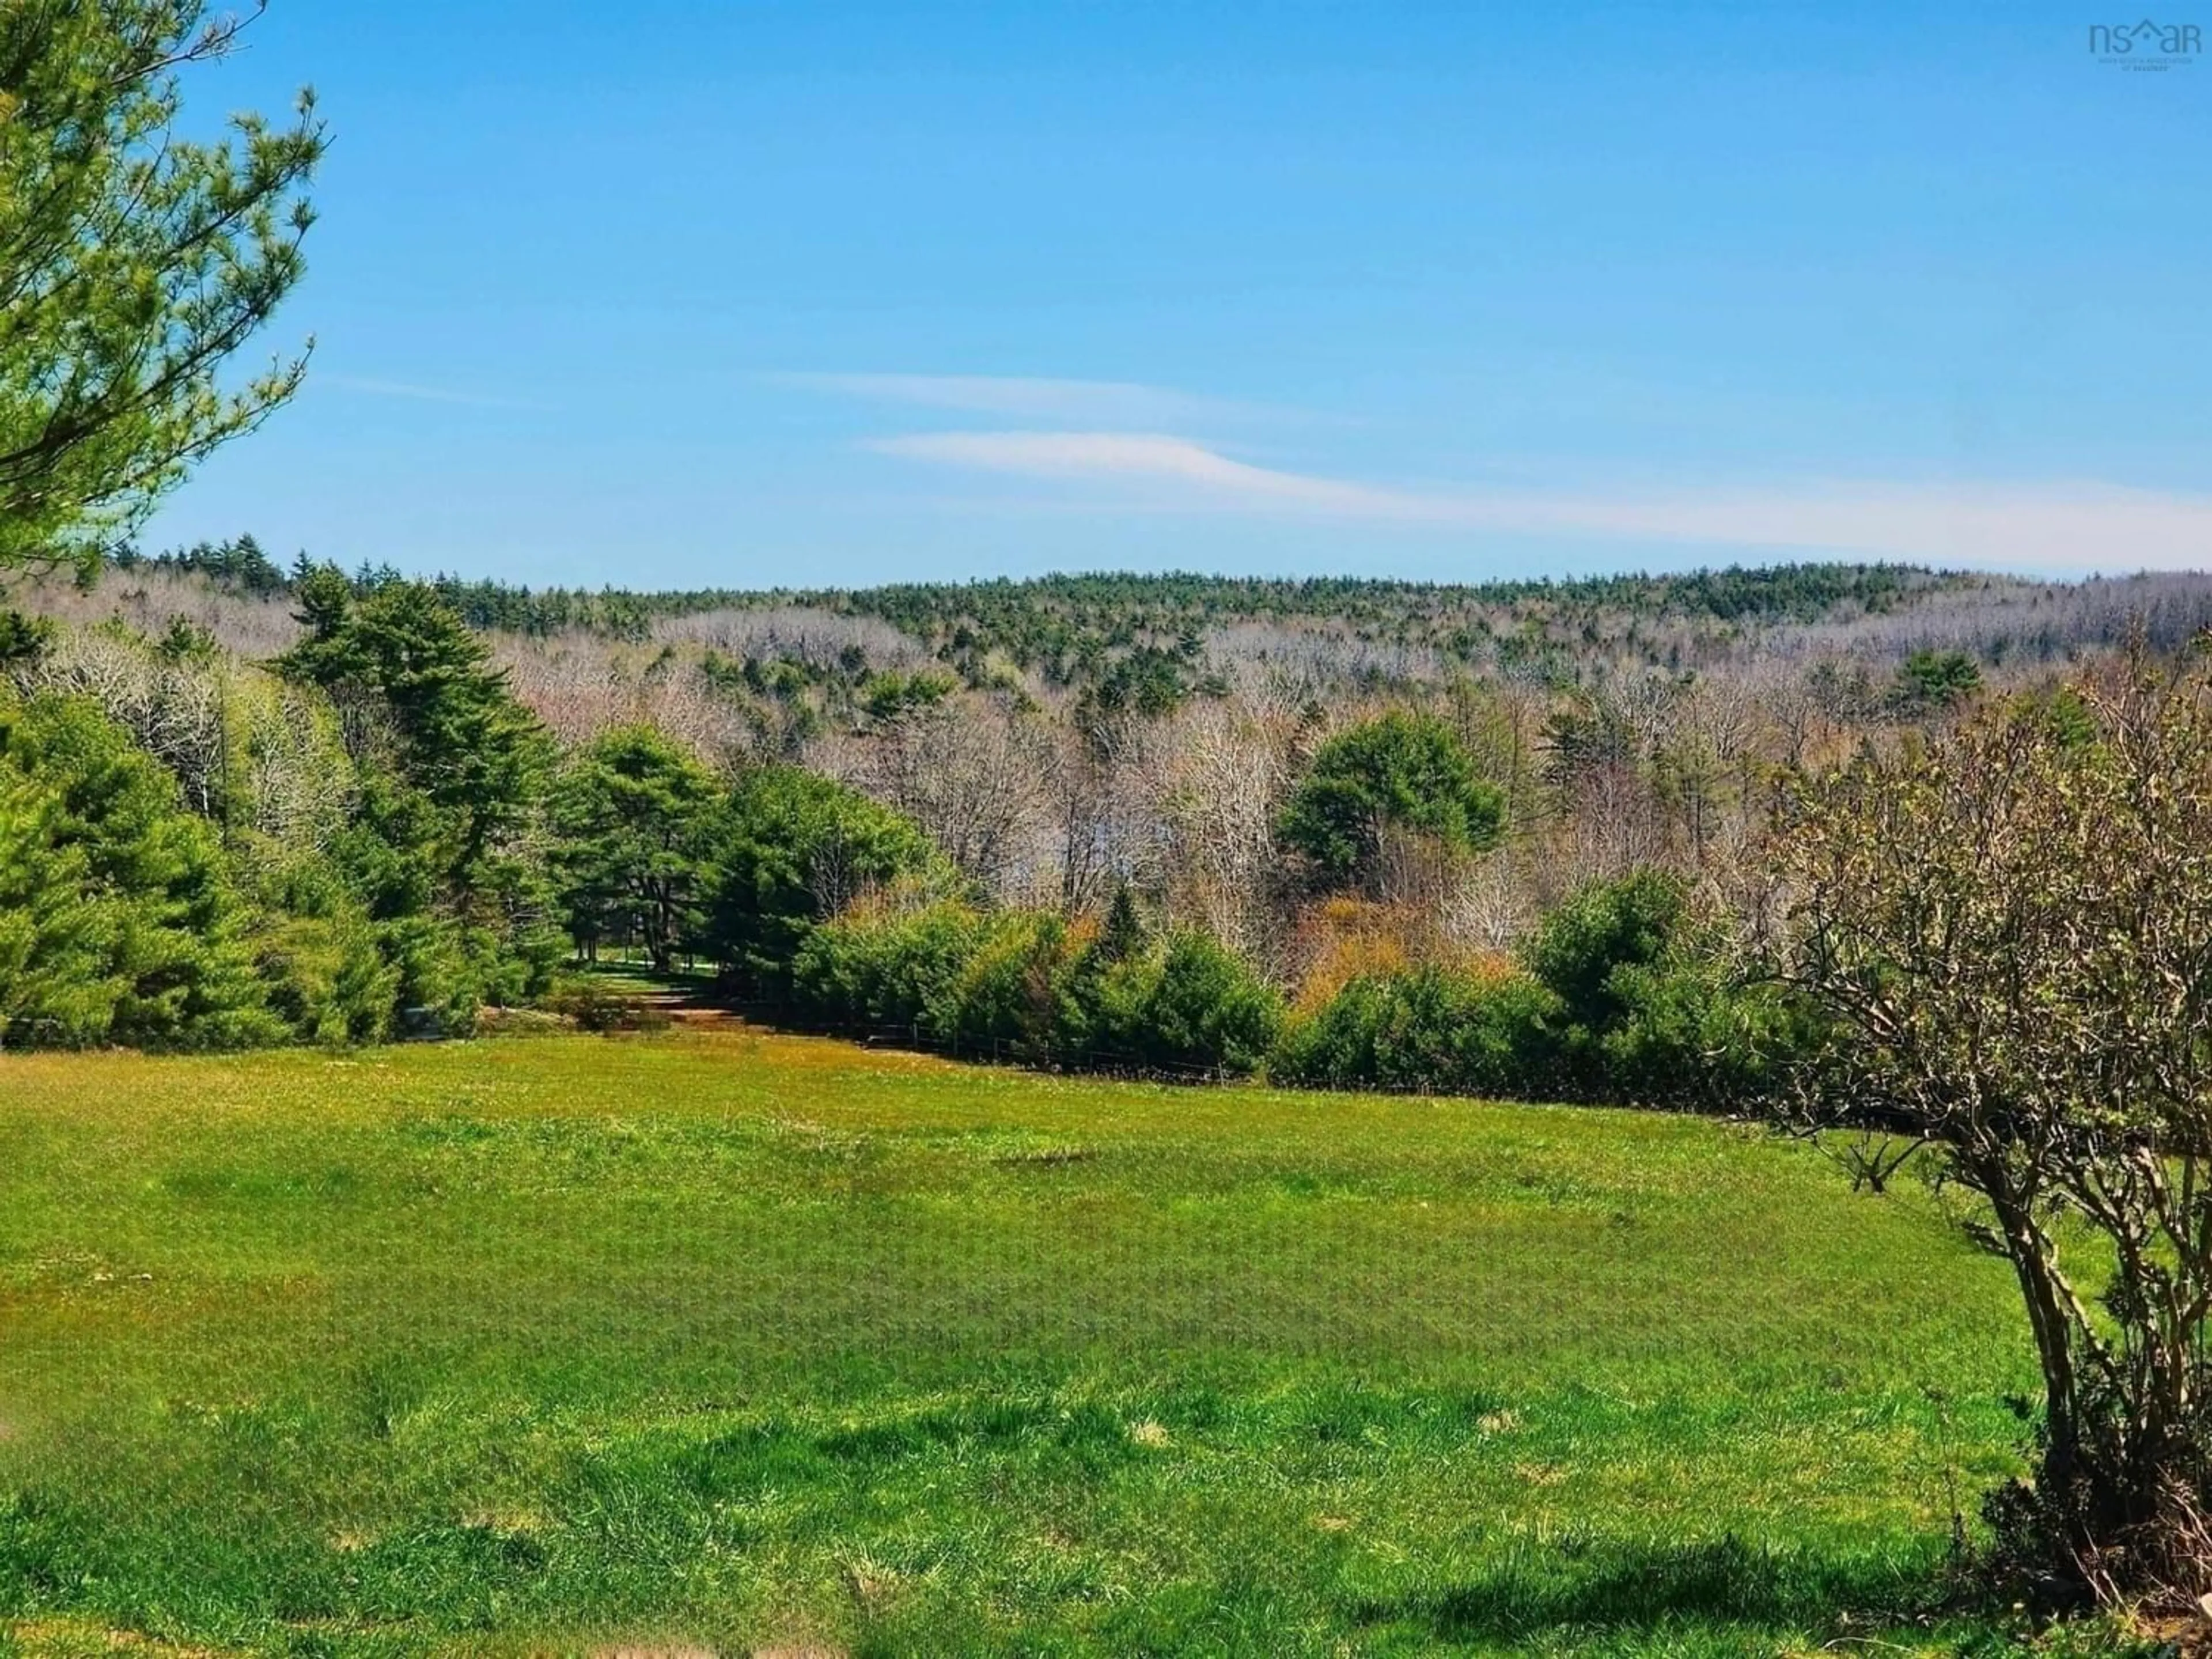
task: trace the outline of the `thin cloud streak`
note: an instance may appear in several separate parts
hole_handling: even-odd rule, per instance
[[[789,373],[763,376],[769,384],[874,402],[900,404],[963,412],[1118,426],[1147,427],[1174,422],[1212,419],[1281,418],[1292,412],[1262,404],[1208,398],[1140,383],[1044,378],[891,374]]]
[[[1909,485],[1877,482],[1824,482],[1753,489],[1705,489],[1646,494],[1494,490],[1418,491],[1381,487],[1243,463],[1188,439],[1157,434],[971,432],[915,434],[874,441],[869,447],[883,453],[939,465],[1048,479],[1113,482],[1191,507],[1510,532],[1821,550],[1885,557],[2063,569],[2203,568],[2212,565],[2212,498],[2133,489],[2098,483]]]
[[[364,395],[483,409],[547,412],[551,406],[526,400],[478,394],[400,381],[318,373],[311,376],[309,385],[331,387]]]

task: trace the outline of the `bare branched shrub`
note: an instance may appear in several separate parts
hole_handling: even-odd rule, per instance
[[[1968,1231],[2013,1268],[2045,1383],[2036,1477],[1991,1501],[2002,1548],[2051,1598],[2162,1595],[2190,1601],[2212,1589],[2212,1360],[2205,1343],[2212,1299],[2212,682],[2201,665],[2172,678],[2141,661],[2088,696],[2093,730],[2034,709],[2004,709],[1887,754],[1872,754],[1792,793],[1773,852],[1795,910],[1782,968],[1836,1023],[1833,1048],[1805,1073],[1796,1121],[1856,1136],[1870,1129],[1928,1143],[1940,1177],[1974,1197]],[[2080,1284],[2111,1275],[2094,1311]]]
[[[149,564],[106,573],[89,588],[56,574],[24,582],[8,596],[9,604],[77,628],[89,629],[106,622],[119,622],[133,632],[157,636],[178,617],[208,635],[222,647],[249,659],[267,659],[295,644],[303,631],[286,599],[258,597],[222,588],[198,576]]]
[[[356,797],[356,779],[341,740],[335,714],[319,696],[269,677],[244,670],[232,684],[232,758],[237,799],[232,809],[233,822],[290,845],[315,846],[342,823]]]
[[[1187,919],[1255,961],[1270,960],[1279,943],[1285,912],[1283,858],[1275,841],[1276,822],[1295,776],[1301,733],[1297,720],[1276,703],[1232,698],[1193,704],[1146,734],[1139,766],[1160,822],[1170,914]]]
[[[641,724],[652,726],[712,764],[725,765],[757,751],[759,732],[730,696],[708,684],[696,657],[665,648],[638,647],[579,632],[538,639],[511,635],[493,636],[493,659],[507,672],[516,696],[544,722],[564,747],[580,747],[613,729]]]

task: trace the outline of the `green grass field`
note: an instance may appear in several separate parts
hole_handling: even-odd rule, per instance
[[[174,1060],[97,1054],[0,1060],[0,1627],[23,1652],[155,1651],[1365,1654],[2003,1651],[1995,1625],[1927,1620],[1954,1510],[2010,1468],[2028,1358],[2004,1269],[1958,1243],[1923,1196],[1861,1198],[1818,1156],[1709,1121],[1606,1111],[1135,1086],[975,1069],[803,1039],[685,1030],[643,1038],[541,1037],[371,1052]]]

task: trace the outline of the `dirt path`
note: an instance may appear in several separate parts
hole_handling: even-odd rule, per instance
[[[685,1030],[729,1031],[755,1030],[733,1010],[705,988],[667,988],[641,994],[635,1000],[651,1018],[665,1018],[670,1024]]]

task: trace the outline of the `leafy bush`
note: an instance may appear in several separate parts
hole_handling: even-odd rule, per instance
[[[1148,942],[1122,913],[1102,931],[1046,913],[1013,910],[988,916],[957,902],[940,902],[902,914],[856,910],[813,929],[793,963],[793,1004],[801,1017],[833,1030],[893,1031],[954,1054],[1076,1067],[1186,1073],[1194,1070],[1243,1073],[1257,1068],[1273,1042],[1281,1018],[1279,998],[1240,960],[1206,934],[1182,933],[1162,943]]]
[[[234,864],[259,913],[252,935],[255,965],[271,1008],[301,1041],[336,1046],[377,1042],[391,1033],[398,1004],[401,975],[383,948],[380,931],[332,860],[319,853],[291,851],[267,838],[248,836]]]
[[[359,915],[295,916],[278,917],[256,934],[255,964],[271,1008],[301,1041],[331,1046],[374,1042],[386,1036],[392,1029],[399,973],[382,955],[374,927]]]
[[[1616,879],[1589,883],[1545,918],[1522,951],[1528,970],[1559,1000],[1559,1085],[1571,1097],[1711,1106],[1739,1103],[1768,1083],[1780,1054],[1808,1041],[1805,1014],[1775,987],[1741,984],[1730,969],[1720,929],[1693,911],[1680,878],[1644,870]]]
[[[984,917],[965,904],[946,900],[903,915],[849,914],[813,929],[798,951],[792,970],[793,1002],[799,1017],[834,1030],[864,1032],[905,1031],[916,1040],[949,1042],[950,1015],[961,976],[989,931]]]
[[[1694,914],[1677,878],[1649,871],[1583,887],[1544,919],[1522,951],[1522,969],[1488,977],[1432,965],[1355,978],[1316,1012],[1290,1027],[1270,1063],[1271,1074],[1286,1084],[1717,1107],[1743,1103],[1770,1083],[1779,1059],[1810,1041],[1805,1013],[1773,987],[1741,984],[1730,971],[1719,933]]]
[[[1136,1062],[1146,1070],[1205,1070],[1247,1074],[1261,1066],[1280,1030],[1283,1015],[1280,997],[1243,962],[1206,933],[1182,930],[1170,938],[1146,994],[1121,1014],[1115,1006],[1115,976],[1106,976],[1102,1000],[1111,1014],[1127,1022],[1125,1040]]]
[[[1548,988],[1520,974],[1485,979],[1431,964],[1399,973],[1354,978],[1317,1013],[1290,1027],[1270,1062],[1270,1076],[1285,1083],[1340,1088],[1546,1097],[1555,1092],[1560,1002]]]
[[[1528,969],[1559,998],[1565,1021],[1595,1033],[1613,1027],[1626,1015],[1636,992],[1623,970],[1650,969],[1668,952],[1682,921],[1687,896],[1679,878],[1656,871],[1640,871],[1618,879],[1587,883],[1543,918],[1522,951]]]
[[[1627,1010],[1616,1025],[1584,1042],[1584,1053],[1594,1048],[1599,1085],[1590,1091],[1596,1097],[1709,1109],[1734,1108],[1752,1102],[1772,1084],[1785,1056],[1808,1050],[1814,1037],[1809,1012],[1773,986],[1734,984],[1714,960],[1686,951],[1662,967],[1624,969],[1619,978]]]
[[[1062,996],[1075,970],[1084,942],[1060,916],[1043,913],[1012,911],[997,916],[951,987],[949,1000],[937,1022],[941,1037],[955,1052],[971,1055],[1014,1058],[1035,1064],[1050,1064],[1061,1058],[1067,1033]]]

